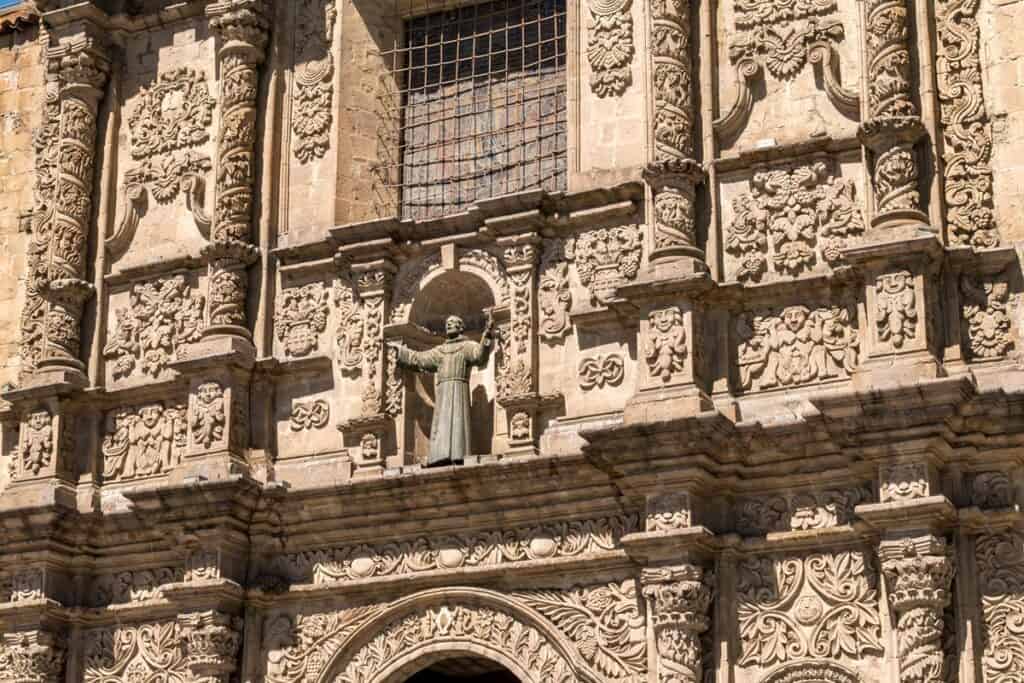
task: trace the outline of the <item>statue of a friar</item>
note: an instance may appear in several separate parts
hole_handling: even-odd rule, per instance
[[[389,344],[398,351],[398,364],[418,371],[435,373],[435,405],[430,436],[430,450],[426,466],[461,463],[465,455],[470,454],[471,440],[469,377],[473,367],[486,367],[494,342],[494,323],[489,312],[480,344],[464,337],[465,324],[457,315],[446,318],[446,341],[435,348],[421,352],[413,351],[398,343]]]

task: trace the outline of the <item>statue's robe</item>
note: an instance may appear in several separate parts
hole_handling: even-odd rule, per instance
[[[427,466],[461,462],[466,455],[471,453],[470,397],[469,379],[472,367],[486,367],[491,351],[491,341],[486,335],[481,344],[461,337],[449,340],[431,350],[419,352],[400,347],[398,351],[398,360],[401,365],[422,371],[435,373],[435,403],[430,436],[430,449]]]

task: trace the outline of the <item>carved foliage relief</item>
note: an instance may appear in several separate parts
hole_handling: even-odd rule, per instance
[[[864,223],[852,181],[834,177],[825,162],[820,162],[789,168],[764,169],[756,171],[750,181],[750,192],[737,196],[733,201],[734,218],[727,228],[725,248],[734,261],[730,269],[733,278],[746,282],[759,282],[768,274],[772,276],[797,276],[818,270],[822,264],[835,265],[841,260],[840,250],[854,238],[864,233]]]
[[[165,405],[161,403],[152,403],[136,408],[121,408],[108,414],[106,420],[106,432],[101,445],[103,460],[103,472],[105,480],[126,480],[166,473],[179,463],[184,449],[187,445],[186,409],[184,405]]]
[[[293,618],[287,615],[276,615],[267,620],[263,638],[264,649],[267,653],[267,668],[266,679],[268,683],[302,683],[319,679],[328,665],[330,657],[341,649],[348,640],[366,621],[382,612],[385,606],[379,604],[357,607],[327,614],[298,615]]]
[[[975,359],[990,359],[1004,356],[1015,346],[1011,330],[1009,283],[996,279],[981,279],[965,275],[961,277],[962,319],[965,327],[968,355]]]
[[[305,163],[324,156],[330,145],[330,130],[333,119],[332,109],[334,64],[334,56],[332,51],[334,28],[337,13],[335,0],[299,0],[296,4],[295,53],[295,70],[292,123],[292,131],[295,136],[292,152],[300,162]]]
[[[285,289],[281,294],[275,318],[275,329],[277,338],[283,343],[286,355],[298,357],[305,356],[319,349],[319,336],[326,329],[328,312],[328,293],[321,284],[313,283],[301,287]]]
[[[363,342],[364,338],[363,317],[359,296],[354,285],[346,278],[341,278],[334,284],[333,299],[336,316],[335,341],[338,365],[343,373],[352,374],[360,370],[363,360]]]
[[[123,681],[160,681],[164,683],[190,683],[193,679],[181,643],[178,625],[174,622],[141,624],[124,624],[87,631],[85,637],[84,683],[113,683]]]
[[[738,564],[737,593],[741,655],[738,664],[767,667],[804,657],[828,659],[859,658],[884,653],[880,640],[880,620],[878,609],[877,574],[865,552],[851,550],[834,553],[816,553],[800,557],[753,557]]]
[[[1010,683],[1018,679],[1024,668],[1024,629],[1021,625],[1024,614],[1024,534],[1007,531],[998,533],[986,533],[979,535],[976,541],[976,554],[984,627],[984,648],[982,656],[982,667],[985,683]]]
[[[744,533],[761,534],[772,532],[821,529],[850,523],[854,518],[854,507],[860,503],[871,502],[873,498],[869,487],[865,485],[860,487],[794,493],[737,500],[737,528]]]
[[[582,389],[587,390],[609,386],[618,386],[624,378],[624,362],[622,354],[610,353],[584,357],[579,360],[578,371],[579,384]]]
[[[634,224],[609,228],[603,228],[589,231],[569,240],[566,245],[566,257],[575,262],[580,281],[590,290],[594,304],[604,305],[614,296],[616,288],[637,276],[641,259],[642,241],[640,228]]]
[[[845,39],[843,27],[836,15],[838,8],[835,0],[734,0],[736,36],[729,43],[729,60],[735,64],[747,61],[763,64],[771,75],[778,79],[790,79],[802,70],[808,61],[811,48],[817,44],[834,45]]]
[[[812,309],[801,304],[784,308],[744,313],[736,319],[736,331],[738,338],[737,357],[740,387],[745,390],[759,390],[848,377],[857,365],[859,345],[856,314],[852,306],[825,306]]]
[[[204,315],[205,297],[192,291],[182,274],[132,286],[128,307],[115,310],[116,323],[104,349],[104,357],[113,364],[114,378],[126,377],[139,372],[156,378],[167,368],[168,363],[183,345],[198,341],[205,326]]]
[[[589,0],[590,22],[587,55],[591,68],[591,88],[599,97],[620,96],[631,83],[631,64],[635,52],[633,40],[633,25],[631,11],[632,0]]]
[[[693,72],[690,56],[690,34],[691,28],[690,5],[678,0],[654,0],[650,3],[651,25],[650,49],[652,61],[655,108],[654,116],[655,160],[659,162],[674,161],[683,161],[694,157],[693,133],[694,129]]]

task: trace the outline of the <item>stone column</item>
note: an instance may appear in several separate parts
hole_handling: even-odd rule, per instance
[[[37,369],[48,374],[57,373],[83,384],[85,365],[80,358],[82,311],[86,300],[92,295],[93,287],[86,279],[89,225],[92,213],[93,182],[97,137],[97,113],[110,65],[107,56],[90,28],[51,49],[51,59],[58,60],[59,88],[59,127],[54,175],[54,203],[48,226],[40,226],[47,241],[37,277],[37,286],[45,302],[45,315],[43,319],[43,344]]]
[[[701,683],[703,679],[701,636],[710,626],[708,611],[713,595],[713,574],[694,564],[644,569],[641,575],[644,596],[648,599],[649,613],[654,630],[657,665],[657,680],[661,683]]]
[[[943,650],[943,613],[950,601],[950,587],[955,568],[943,538],[930,535],[885,540],[881,543],[879,552],[883,571],[889,586],[889,599],[895,616],[901,683],[940,683],[945,680],[945,658]]]
[[[198,612],[180,616],[178,621],[184,641],[183,646],[188,665],[193,674],[195,683],[226,683],[230,675],[237,667],[237,656],[241,642],[240,619],[217,611]]]
[[[912,98],[911,59],[909,41],[908,0],[866,0],[866,30],[868,73],[868,118],[859,127],[859,138],[873,153],[873,183],[875,194],[875,216],[872,227],[886,229],[908,224],[927,225],[928,219],[922,208],[918,186],[919,164],[914,145],[926,133]]]
[[[654,278],[705,271],[704,253],[697,245],[695,222],[695,187],[703,180],[703,170],[695,159],[694,126],[696,115],[693,94],[694,71],[690,55],[691,7],[687,0],[651,0],[649,9],[650,15],[651,90],[654,102],[653,116],[654,158],[645,171],[645,177],[651,187],[654,199],[654,217],[650,245],[650,267]]]
[[[0,669],[13,680],[22,683],[57,683],[64,679],[66,646],[63,638],[45,630],[34,630],[6,633],[0,646]]]
[[[217,157],[216,197],[210,243],[202,250],[208,269],[209,284],[207,337],[222,336],[250,339],[246,309],[248,279],[246,268],[258,258],[258,249],[251,244],[253,216],[257,103],[259,68],[264,60],[269,27],[267,3],[262,0],[229,0],[209,6],[210,28],[220,41],[217,57],[221,80],[221,116]]]

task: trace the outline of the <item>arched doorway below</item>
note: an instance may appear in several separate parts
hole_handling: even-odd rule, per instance
[[[440,660],[413,675],[407,679],[405,683],[521,683],[517,677],[499,664],[483,658],[475,657],[458,657]]]

